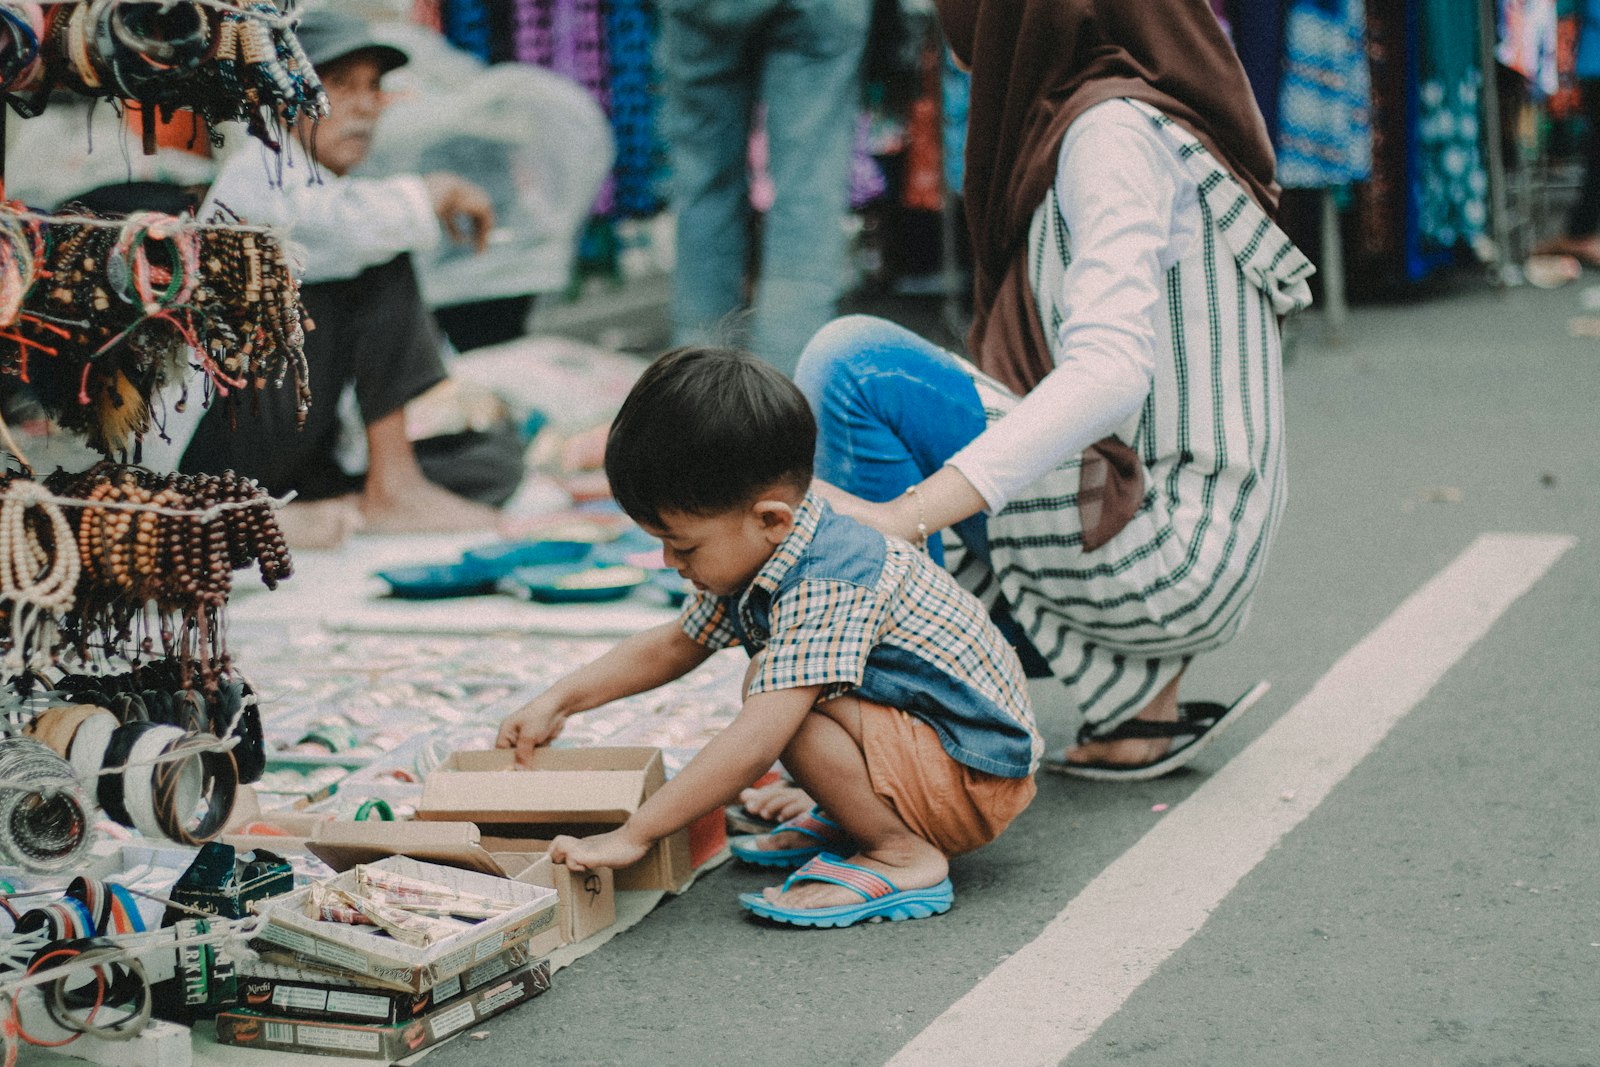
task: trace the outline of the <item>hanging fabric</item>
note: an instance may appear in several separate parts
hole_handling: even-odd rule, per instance
[[[940,69],[943,46],[930,42],[920,58],[919,91],[911,106],[907,131],[908,145],[902,201],[907,209],[937,212],[943,207],[941,152],[942,148],[942,133],[939,114],[942,85]]]
[[[1370,77],[1371,174],[1356,190],[1356,239],[1353,255],[1370,266],[1381,260],[1397,267],[1401,258],[1408,194],[1407,123],[1407,45],[1405,0],[1371,0],[1367,10],[1367,55]],[[1359,270],[1351,273],[1358,278],[1375,272]]]
[[[1559,90],[1559,75],[1557,63],[1557,0],[1499,0],[1497,61],[1501,64],[1523,76],[1533,90],[1536,100],[1553,96]]]
[[[1281,85],[1277,144],[1279,181],[1284,187],[1321,188],[1339,186],[1366,179],[1372,171],[1371,91],[1366,45],[1365,0],[1291,0],[1285,19],[1285,62]]]
[[[413,0],[411,12],[411,22],[440,34],[445,32],[442,4],[444,0]]]
[[[1582,105],[1577,67],[1578,43],[1583,24],[1581,12],[1568,10],[1564,8],[1558,13],[1556,35],[1556,61],[1558,88],[1547,102],[1548,113],[1556,122],[1571,120],[1581,115]]]
[[[951,55],[946,48],[943,58],[942,71],[943,152],[946,188],[954,195],[960,196],[963,187],[965,146],[968,113],[970,105],[970,76],[955,66]]]
[[[598,0],[516,0],[513,15],[514,32],[513,53],[518,61],[544,67],[575,81],[589,91],[610,117],[612,112],[605,30]],[[597,196],[594,210],[598,214],[611,214],[616,202],[616,177],[609,176]]]
[[[620,215],[638,217],[651,215],[662,209],[666,151],[657,130],[653,50],[657,30],[653,8],[647,0],[608,0],[605,6],[605,42],[609,58],[611,118],[616,144],[614,205]]]
[[[1233,0],[1230,26],[1235,47],[1247,76],[1268,130],[1276,130],[1279,124],[1277,115],[1284,51],[1283,0]]]
[[[1461,18],[1460,0],[1423,0],[1420,11],[1416,132],[1417,158],[1416,188],[1418,245],[1411,258],[1413,276],[1428,269],[1429,252],[1449,252],[1483,237],[1487,221],[1487,175],[1480,146],[1480,97],[1483,85],[1477,20]]]
[[[486,0],[444,0],[442,19],[446,37],[455,46],[474,55],[484,62],[489,62],[491,50],[491,21]]]

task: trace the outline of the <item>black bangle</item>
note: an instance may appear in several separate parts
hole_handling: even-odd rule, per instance
[[[143,721],[125,723],[115,731],[107,748],[101,770],[114,770],[125,766],[133,746],[140,737],[151,730],[159,728],[159,724]],[[106,815],[121,825],[131,827],[132,820],[124,804],[124,782],[122,774],[100,774],[97,795],[98,802]]]
[[[231,816],[237,795],[238,769],[231,752],[209,750],[199,754],[203,776],[200,797],[207,802],[207,813],[193,829],[186,825],[195,812],[179,812],[177,791],[185,761],[178,760],[158,765],[154,796],[157,820],[164,835],[174,842],[194,846],[210,841],[220,833]],[[168,752],[176,750],[191,739],[186,738],[169,746]]]

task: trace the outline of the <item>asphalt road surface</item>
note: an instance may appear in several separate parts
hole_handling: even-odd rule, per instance
[[[1288,370],[1291,506],[1244,636],[1190,670],[1185,697],[1223,699],[1265,678],[1271,693],[1190,770],[1144,785],[1091,784],[1042,775],[1038,800],[1000,841],[955,863],[956,907],[937,919],[823,932],[776,929],[745,918],[734,897],[771,879],[730,863],[605,947],[559,973],[549,994],[428,1055],[429,1067],[470,1064],[783,1065],[880,1064],[1263,1065],[1575,1065],[1600,1063],[1600,594],[1600,339],[1570,337],[1569,320],[1585,316],[1582,283],[1560,290],[1472,291],[1354,312],[1343,344],[1330,348],[1309,319]],[[1062,743],[1071,730],[1050,682],[1034,690],[1047,731]]]

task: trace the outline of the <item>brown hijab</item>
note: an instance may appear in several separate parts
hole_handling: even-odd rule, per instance
[[[1272,215],[1276,209],[1275,159],[1268,134],[1239,60],[1205,0],[935,0],[951,50],[972,73],[965,165],[965,207],[975,260],[975,314],[967,345],[979,367],[1021,394],[1031,389],[1055,366],[1026,277],[1026,238],[1031,219],[1056,176],[1061,143],[1070,124],[1092,105],[1122,96],[1147,102],[1190,130]],[[1137,510],[1143,495],[1138,457],[1117,438],[1105,438],[1086,453],[1080,499],[1086,551],[1113,537]]]

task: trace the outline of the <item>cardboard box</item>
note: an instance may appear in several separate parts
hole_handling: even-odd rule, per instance
[[[231,817],[219,839],[242,853],[261,848],[281,854],[308,854],[307,842],[316,825],[331,818],[331,814],[310,813],[291,809],[263,812],[258,795],[252,786],[240,785]],[[285,832],[281,835],[245,832],[259,825],[269,825]]]
[[[422,992],[499,954],[512,943],[525,942],[556,926],[558,893],[551,889],[505,878],[394,856],[369,866],[512,903],[509,911],[485,920],[427,946],[417,947],[374,932],[373,928],[318,921],[303,913],[312,889],[307,887],[262,903],[255,909],[269,920],[258,933],[258,940],[290,950],[296,962],[336,968],[392,987]],[[353,872],[346,872],[330,884],[350,886],[356,881]]]
[[[477,826],[469,822],[339,822],[321,824],[308,844],[311,852],[337,871],[395,855],[502,876],[557,890],[559,914],[554,943],[534,945],[534,955],[541,955],[559,945],[582,940],[614,924],[616,915],[613,873],[609,869],[580,874],[550,863],[546,855],[549,842],[526,839],[483,839]]]
[[[695,821],[688,828],[690,839],[690,860],[693,869],[698,870],[705,864],[719,855],[728,847],[727,820],[725,809],[718,807]]]
[[[379,989],[359,979],[323,971],[274,963],[259,957],[241,962],[238,967],[239,1008],[264,1014],[291,1016],[298,1019],[375,1024],[402,1023],[417,1019],[517,970],[532,959],[525,944],[517,943],[501,954],[425,991]]]
[[[551,981],[547,961],[527,967],[448,1006],[439,1007],[414,1020],[389,1024],[372,1024],[313,1021],[246,1010],[229,1011],[217,1016],[216,1029],[218,1043],[270,1051],[358,1057],[389,1062],[410,1056],[496,1014],[548,990]]]
[[[666,780],[660,749],[643,747],[536,748],[531,767],[518,766],[512,749],[466,750],[451,753],[426,780],[416,819],[427,821],[471,821],[493,837],[547,840],[561,833],[585,836],[608,831],[624,823]],[[641,862],[615,872],[617,890],[664,890],[676,893],[688,885],[693,875],[689,832],[685,829],[658,842]]]

